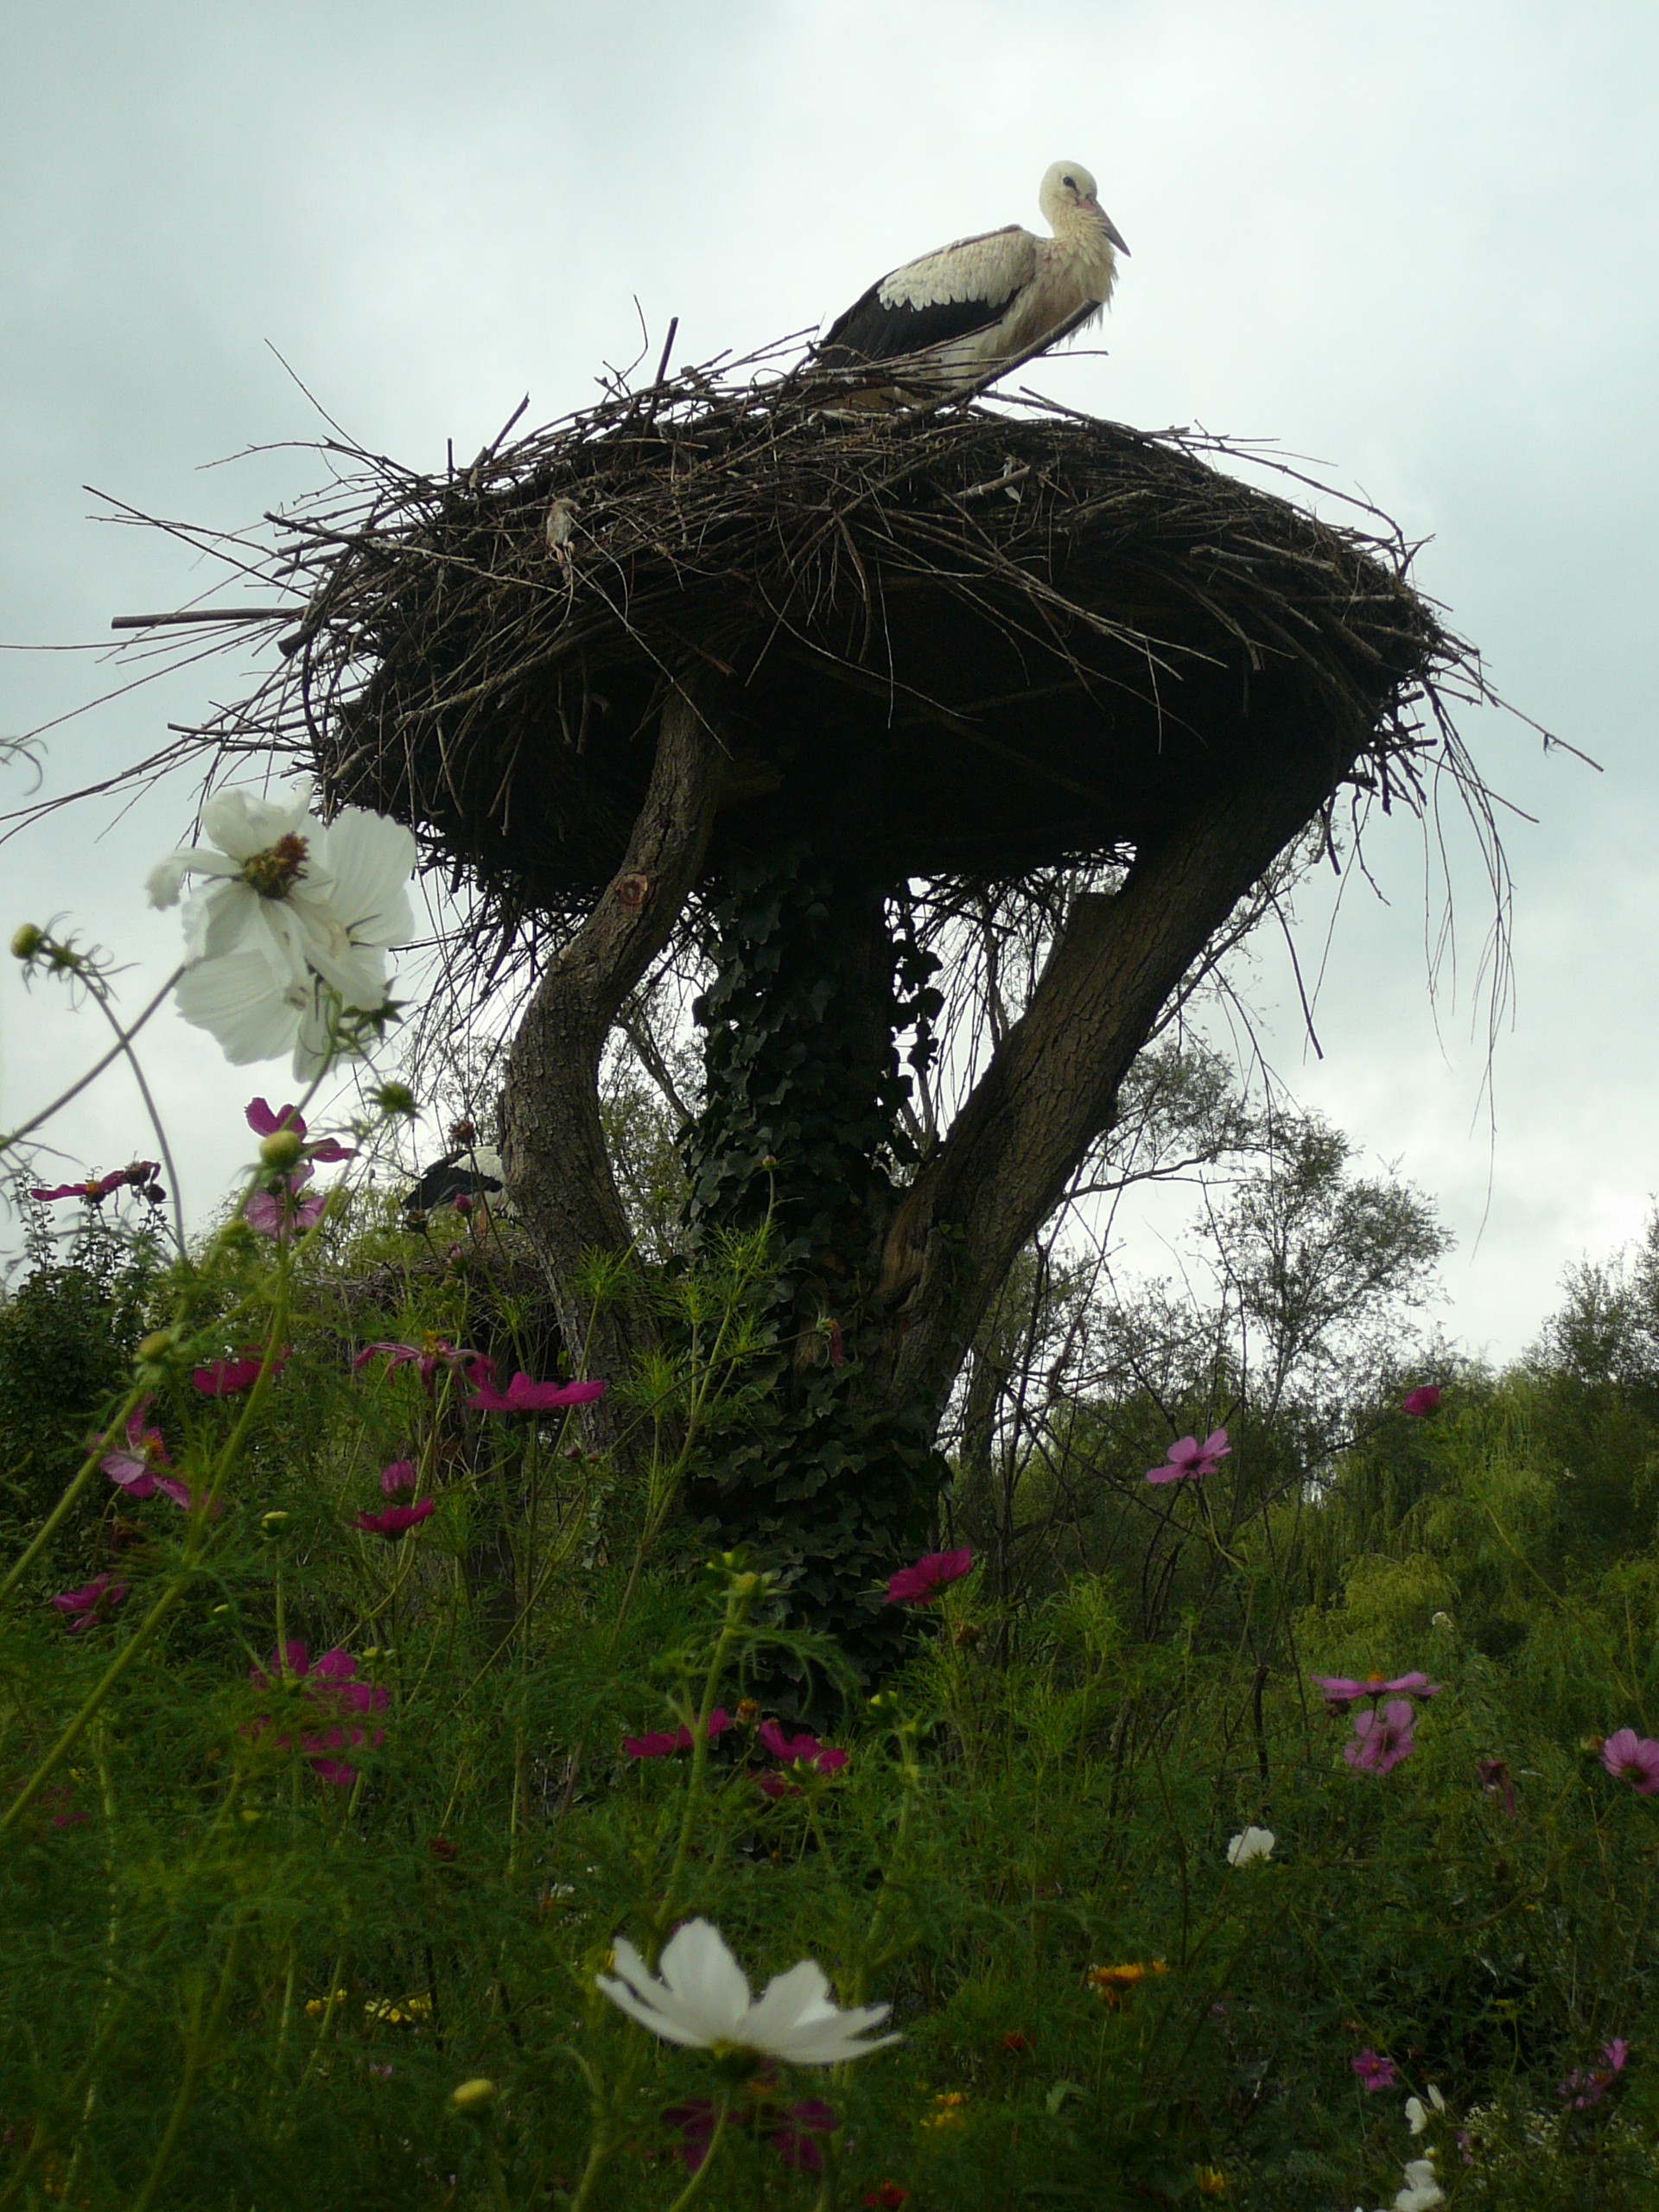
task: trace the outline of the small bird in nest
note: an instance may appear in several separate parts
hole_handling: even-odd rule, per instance
[[[1041,181],[1038,202],[1054,234],[1043,238],[1017,225],[961,240],[904,264],[880,280],[833,323],[817,347],[816,359],[824,366],[848,367],[892,361],[906,365],[902,384],[855,395],[865,404],[894,404],[949,395],[982,380],[999,364],[1046,350],[1096,321],[1114,292],[1117,253],[1129,251],[1111,219],[1099,206],[1096,179],[1081,163],[1062,160],[1051,165]]]

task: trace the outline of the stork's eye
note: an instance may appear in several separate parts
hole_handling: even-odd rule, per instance
[[[1063,184],[1066,188],[1075,191],[1077,189],[1076,178],[1069,175],[1063,177],[1061,181]]]

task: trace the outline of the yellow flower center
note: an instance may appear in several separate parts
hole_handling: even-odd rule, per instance
[[[249,856],[242,864],[241,877],[261,898],[274,900],[284,899],[303,871],[308,849],[305,839],[291,832],[264,850]]]

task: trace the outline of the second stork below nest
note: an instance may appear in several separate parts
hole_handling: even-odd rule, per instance
[[[881,400],[946,395],[975,384],[997,365],[1058,343],[1098,317],[1115,289],[1117,252],[1129,250],[1097,200],[1096,180],[1080,163],[1054,162],[1043,177],[1038,202],[1054,234],[1042,238],[1017,225],[963,239],[903,265],[883,277],[835,321],[819,345],[817,359],[829,367],[903,360],[907,365],[903,390],[884,390]]]

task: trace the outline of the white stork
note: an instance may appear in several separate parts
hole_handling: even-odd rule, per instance
[[[1082,164],[1061,160],[1050,166],[1042,181],[1038,202],[1054,234],[1041,238],[1017,225],[961,240],[903,265],[882,278],[835,321],[820,343],[817,358],[828,366],[913,359],[915,386],[933,396],[965,388],[998,364],[1052,346],[1096,320],[1112,295],[1116,274],[1116,252],[1129,250],[1097,200],[1096,180]]]

